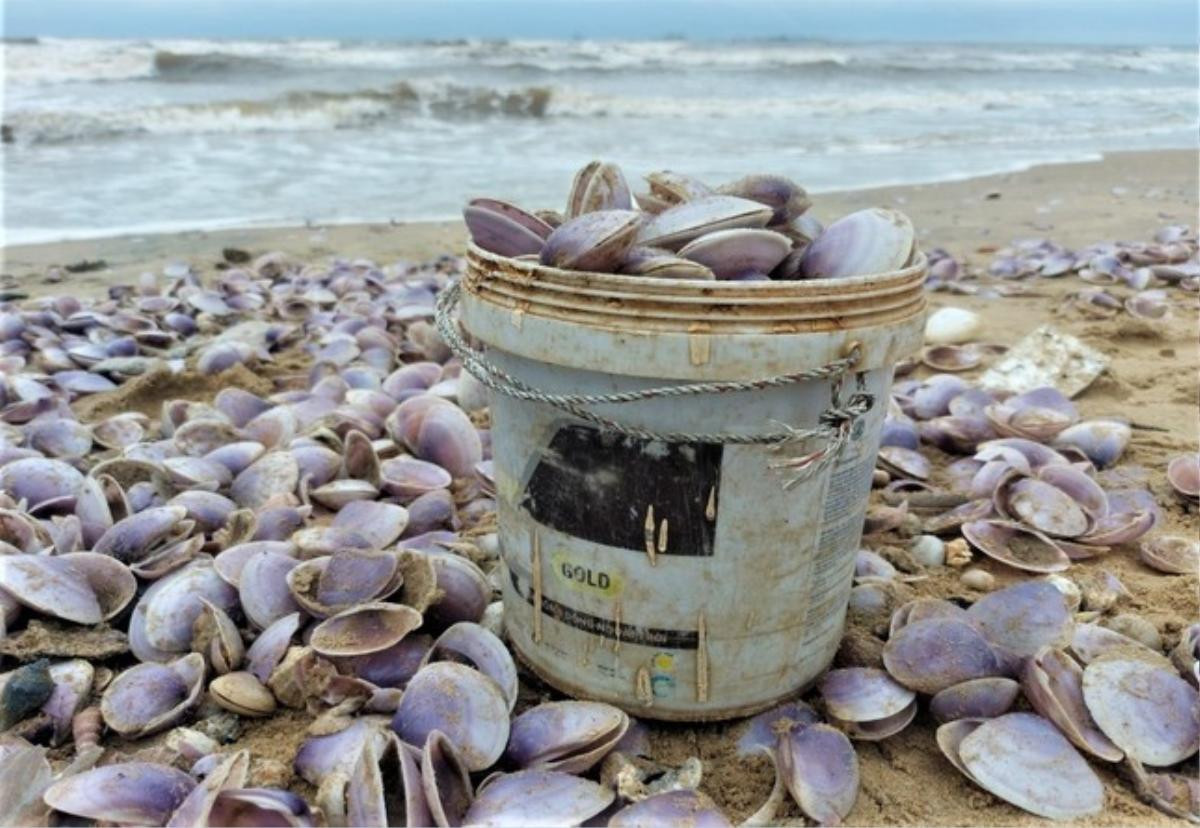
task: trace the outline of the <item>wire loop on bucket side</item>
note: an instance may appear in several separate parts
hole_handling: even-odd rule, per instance
[[[672,443],[683,442],[773,446],[775,451],[816,438],[824,438],[827,442],[823,448],[800,456],[772,462],[769,468],[796,472],[783,486],[787,490],[836,458],[850,439],[855,422],[874,407],[874,395],[862,392],[854,394],[843,404],[840,400],[841,379],[861,359],[861,345],[855,343],[844,356],[817,368],[751,380],[688,383],[606,394],[553,394],[533,388],[487,360],[483,352],[472,347],[459,333],[452,314],[460,299],[461,282],[456,280],[445,287],[438,295],[435,311],[436,328],[449,348],[462,362],[463,367],[487,388],[514,398],[547,404],[598,427],[641,439]],[[754,391],[831,378],[835,381],[832,405],[818,417],[818,426],[803,430],[777,421],[778,430],[754,434],[678,432],[659,432],[621,423],[590,411],[586,406],[630,403],[659,398]]]

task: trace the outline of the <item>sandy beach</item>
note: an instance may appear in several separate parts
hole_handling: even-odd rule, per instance
[[[943,247],[968,266],[985,268],[995,251],[1016,239],[1049,238],[1071,247],[1116,240],[1148,240],[1165,224],[1197,224],[1197,153],[1181,150],[1109,154],[1099,161],[1034,167],[1022,172],[941,183],[814,195],[814,213],[825,222],[866,206],[892,206],[912,216],[923,248]],[[1109,370],[1075,400],[1084,417],[1112,415],[1133,419],[1134,436],[1122,464],[1142,467],[1164,514],[1160,532],[1197,536],[1197,511],[1174,496],[1163,474],[1168,457],[1197,450],[1200,438],[1198,418],[1200,326],[1195,295],[1171,289],[1172,311],[1166,319],[1149,322],[1122,314],[1110,319],[1088,318],[1063,302],[1086,285],[1074,276],[1030,281],[1027,295],[992,298],[931,293],[931,307],[954,306],[975,310],[986,320],[982,341],[1010,347],[1036,327],[1047,324],[1080,338],[1110,359]],[[222,250],[235,249],[256,256],[276,249],[313,263],[332,257],[372,259],[382,265],[460,253],[466,236],[460,221],[444,222],[241,229],[122,237],[7,247],[0,252],[1,289],[11,298],[60,294],[101,298],[110,286],[135,283],[142,271],[158,272],[170,262],[187,262],[206,278],[225,266]],[[934,741],[935,721],[923,710],[912,727],[883,742],[856,742],[863,785],[848,825],[1037,825],[1045,822],[974,787],[943,758]],[[671,766],[697,755],[705,765],[703,787],[736,823],[755,810],[769,794],[772,776],[766,759],[744,760],[734,754],[737,724],[652,727],[653,756]],[[1169,647],[1200,614],[1197,577],[1163,575],[1138,562],[1135,544],[1074,565],[1071,574],[1086,578],[1108,570],[1131,592],[1120,608],[1151,620]],[[1118,769],[1092,762],[1109,790],[1105,812],[1084,824],[1091,826],[1172,824],[1171,819],[1141,802]],[[248,726],[241,743],[261,757],[283,760],[293,752],[308,719],[291,713]],[[913,596],[967,596],[955,570],[942,568],[908,586]],[[978,565],[992,573],[1001,587],[1022,577],[986,559]],[[778,819],[780,824],[807,825],[791,801]],[[852,634],[879,632],[871,620],[852,621]],[[526,681],[524,697],[551,697],[547,689]],[[85,262],[100,263],[75,274],[67,270]],[[867,539],[867,547],[887,545],[888,539]],[[1132,292],[1121,286],[1112,291],[1123,296]]]

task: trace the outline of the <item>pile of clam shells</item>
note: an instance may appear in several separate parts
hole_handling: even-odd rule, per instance
[[[812,204],[804,188],[782,175],[751,175],[715,188],[687,175],[666,170],[647,174],[648,191],[634,194],[618,165],[595,160],[578,171],[571,186],[565,210],[527,211],[511,203],[490,198],[473,199],[464,209],[464,218],[474,243],[489,252],[567,270],[614,273],[655,278],[750,281],[833,278],[889,272],[906,266],[916,254],[914,227],[908,218],[896,210],[872,208],[850,214],[825,227],[807,211]]]
[[[927,252],[930,268],[928,285],[931,290],[986,297],[1027,294],[1036,289],[1030,282],[1039,279],[1058,279],[1074,275],[1089,285],[1069,294],[1064,305],[1089,318],[1107,319],[1123,313],[1138,319],[1156,320],[1168,317],[1179,300],[1171,294],[1195,294],[1200,291],[1200,243],[1192,228],[1182,225],[1170,225],[1160,228],[1149,242],[1099,242],[1075,251],[1046,238],[1023,239],[996,251],[985,268],[971,268],[940,247]]]

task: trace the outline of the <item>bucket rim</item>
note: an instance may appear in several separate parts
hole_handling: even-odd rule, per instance
[[[914,281],[923,287],[928,268],[927,256],[918,246],[909,265],[897,270],[828,279],[742,281],[676,279],[587,271],[572,271],[505,256],[481,248],[471,240],[467,240],[467,263],[478,262],[480,271],[493,276],[496,271],[509,273],[514,281],[562,286],[575,293],[600,297],[608,295],[602,290],[635,294],[627,298],[676,297],[702,297],[704,301],[712,303],[732,302],[741,299],[769,302],[773,299],[785,301],[812,300],[868,294],[881,287],[893,287]]]

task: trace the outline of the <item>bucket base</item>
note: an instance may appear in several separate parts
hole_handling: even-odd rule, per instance
[[[508,633],[506,643],[521,665],[545,684],[577,700],[595,701],[610,704],[637,718],[668,722],[689,723],[715,723],[748,717],[782,704],[807,691],[817,682],[815,678],[767,700],[737,707],[708,710],[703,712],[674,711],[657,708],[653,705],[630,704],[626,701],[593,693],[586,686],[574,684],[559,677],[548,674],[535,665],[522,651],[512,636]],[[817,677],[824,673],[828,664],[818,673]]]

